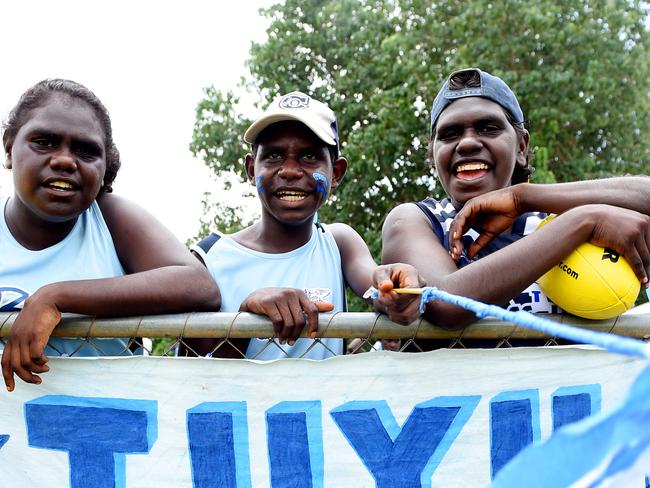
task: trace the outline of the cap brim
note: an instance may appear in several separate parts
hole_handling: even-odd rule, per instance
[[[269,126],[275,123],[283,121],[299,121],[305,125],[320,139],[328,145],[336,146],[336,142],[332,137],[310,121],[306,121],[301,117],[294,115],[290,115],[286,113],[280,114],[271,114],[263,116],[252,124],[246,131],[244,135],[244,141],[250,144],[253,144],[261,132]]]

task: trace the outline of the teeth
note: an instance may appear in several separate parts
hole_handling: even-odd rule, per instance
[[[459,165],[456,169],[456,172],[468,171],[479,170],[486,169],[484,170],[490,169],[488,165],[484,163],[467,163]]]
[[[52,187],[56,189],[64,190],[68,190],[73,188],[72,184],[71,184],[67,182],[59,181],[49,182],[48,186]]]
[[[298,191],[281,191],[277,193],[278,198],[284,201],[299,201],[306,198],[306,193]]]

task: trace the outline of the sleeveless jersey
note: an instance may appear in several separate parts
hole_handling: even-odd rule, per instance
[[[15,240],[6,223],[4,210],[9,198],[0,198],[0,312],[17,311],[21,310],[26,299],[42,286],[61,281],[106,278],[124,275],[124,271],[117,255],[112,238],[101,213],[98,204],[94,201],[90,207],[78,217],[74,227],[66,237],[55,245],[42,250],[28,250]],[[100,351],[82,339],[66,339],[58,337],[51,337],[45,350],[46,354],[52,356],[70,355],[79,356],[130,355],[127,349],[128,339],[93,339]]]
[[[334,312],[346,310],[345,287],[339,250],[331,231],[323,224],[315,224],[309,241],[302,246],[287,253],[271,254],[256,251],[243,246],[228,236],[213,233],[191,248],[200,255],[220,290],[222,299],[221,312],[236,312],[250,293],[261,288],[270,287],[286,287],[303,289],[310,299],[328,302],[334,305]],[[271,343],[265,339],[252,339],[246,352],[246,358],[268,360],[289,357],[302,357],[312,359],[322,359],[343,353],[343,340],[333,338],[321,339],[322,344],[310,339],[300,338],[291,346],[277,342]]]
[[[530,212],[519,216],[512,225],[511,232],[502,234],[494,239],[472,259],[467,256],[466,251],[479,234],[471,228],[462,236],[463,250],[457,264],[461,268],[510,244],[533,232],[546,214],[537,212]],[[446,198],[439,202],[430,197],[416,204],[425,214],[431,223],[434,233],[443,247],[449,252],[449,243],[448,239],[450,225],[457,212],[450,201]],[[561,309],[550,300],[540,289],[535,282],[509,301],[505,308],[510,311],[516,311],[523,310],[534,313],[562,313]]]

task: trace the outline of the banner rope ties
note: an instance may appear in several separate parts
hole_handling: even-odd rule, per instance
[[[486,304],[470,298],[453,294],[434,287],[425,287],[416,289],[393,289],[399,293],[421,294],[420,305],[420,313],[424,312],[426,304],[436,299],[448,303],[454,304],[472,312],[479,318],[492,317],[524,327],[542,332],[550,336],[555,336],[578,343],[595,345],[614,353],[625,355],[650,359],[650,344],[640,340],[609,333],[587,330],[574,326],[558,323],[524,311],[509,311],[495,305]],[[379,291],[372,287],[366,294],[374,299],[379,298]]]

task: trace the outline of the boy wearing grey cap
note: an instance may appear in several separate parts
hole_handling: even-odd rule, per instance
[[[348,162],[339,155],[338,129],[335,115],[326,105],[300,92],[292,92],[274,100],[259,119],[252,124],[243,137],[251,146],[251,153],[246,156],[246,172],[262,204],[261,218],[251,226],[228,236],[213,233],[192,248],[207,267],[220,289],[222,298],[221,311],[243,311],[269,316],[278,339],[272,341],[253,339],[246,346],[246,357],[265,360],[287,357],[325,358],[343,353],[342,339],[313,340],[317,335],[318,313],[324,311],[345,311],[345,284],[349,285],[360,297],[372,284],[384,292],[375,305],[378,310],[386,311],[393,320],[408,324],[418,317],[418,301],[413,297],[399,296],[390,290],[394,287],[416,287],[423,284],[413,266],[398,264],[377,267],[361,237],[347,225],[314,223],[314,216],[343,178]],[[202,344],[192,346],[204,354],[214,348],[216,341],[202,340]],[[306,324],[308,338],[298,338]]]
[[[641,282],[646,286],[650,262],[650,178],[630,177],[546,185],[527,184],[531,171],[528,146],[529,135],[524,126],[524,116],[516,96],[504,80],[475,68],[467,68],[451,74],[436,96],[431,110],[431,141],[428,157],[447,196],[441,202],[429,197],[422,202],[402,204],[391,211],[384,223],[382,262],[387,263],[399,261],[411,264],[421,272],[429,285],[492,304],[506,305],[508,309],[538,312],[558,312],[558,308],[543,295],[534,281],[557,264],[583,241],[610,248],[627,258]],[[473,313],[450,304],[435,301],[428,304],[424,316],[438,325],[450,328],[461,327],[477,319]],[[562,214],[540,229],[533,232],[546,213]]]

